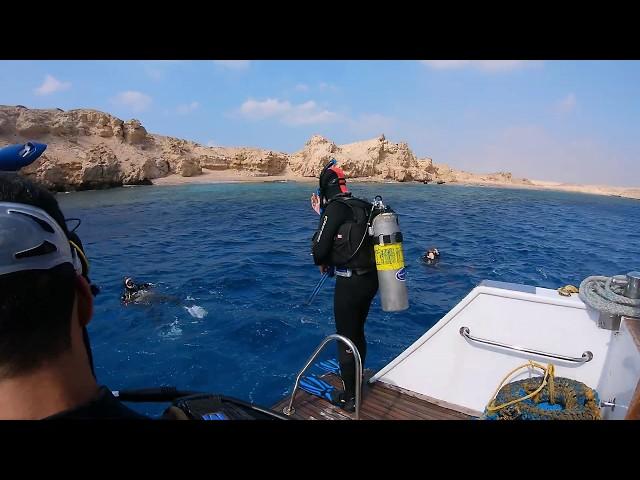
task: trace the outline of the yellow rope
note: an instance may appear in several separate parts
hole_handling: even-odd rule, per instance
[[[84,261],[86,268],[85,274],[88,275],[89,271],[89,262],[87,258],[82,250],[77,244],[70,240],[69,239],[69,243],[74,247],[76,251]]]
[[[509,372],[503,379],[493,395],[487,407],[488,411],[493,412],[522,401],[537,395],[549,382],[550,388],[550,403],[554,404],[555,390],[553,382],[554,370],[554,365],[549,363],[546,367],[530,360],[527,364],[522,365]],[[523,368],[529,368],[527,367],[539,368],[544,372],[543,379],[540,387],[533,392],[525,396],[508,402],[495,407],[494,403],[498,393],[508,378],[515,372]]]
[[[565,286],[557,289],[558,293],[563,296],[571,296],[571,294],[575,293],[579,293],[579,289],[573,285],[567,285]]]

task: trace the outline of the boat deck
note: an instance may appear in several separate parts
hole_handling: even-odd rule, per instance
[[[476,418],[472,416],[405,393],[378,382],[370,384],[366,381],[371,377],[373,372],[366,371],[362,389],[362,402],[360,410],[360,420],[467,420]],[[347,420],[354,419],[355,415],[342,410],[323,399],[298,389],[294,403],[295,413],[289,418],[301,420]],[[331,373],[320,376],[322,379],[337,388],[342,388],[340,377]],[[289,395],[271,408],[281,414],[290,401]]]

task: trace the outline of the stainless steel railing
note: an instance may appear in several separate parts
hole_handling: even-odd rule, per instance
[[[471,336],[469,327],[462,326],[459,331],[460,335],[469,340],[476,342],[522,352],[534,354],[540,356],[567,361],[580,364],[588,362],[593,359],[593,353],[590,351],[584,351],[581,357],[573,357],[545,352],[525,347],[514,345],[510,345],[495,341]]]
[[[354,343],[346,337],[338,334],[333,334],[326,337],[319,345],[310,357],[303,368],[299,373],[296,378],[289,405],[283,409],[283,414],[290,416],[295,412],[293,405],[294,399],[302,376],[311,365],[317,356],[327,343],[333,340],[339,341],[345,344],[353,353],[355,360],[355,375],[356,381],[355,390],[355,419],[359,420],[361,398],[362,376],[362,364],[360,355]]]

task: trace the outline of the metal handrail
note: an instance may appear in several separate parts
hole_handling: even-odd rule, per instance
[[[290,416],[295,412],[293,405],[294,400],[299,384],[300,379],[313,362],[319,353],[325,346],[325,345],[332,340],[342,341],[353,352],[355,360],[356,387],[355,398],[355,420],[359,419],[361,395],[362,377],[362,368],[361,357],[354,343],[345,336],[337,334],[333,334],[328,336],[321,342],[297,376],[291,396],[289,406],[283,409],[283,414]]]
[[[590,351],[583,352],[582,357],[572,357],[540,351],[529,348],[518,346],[510,345],[491,340],[471,336],[470,331],[468,327],[462,326],[459,331],[460,335],[469,340],[494,346],[502,347],[502,348],[524,352],[546,357],[557,359],[580,364],[588,362],[593,359],[593,353]]]

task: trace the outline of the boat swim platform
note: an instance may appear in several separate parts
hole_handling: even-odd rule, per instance
[[[362,401],[360,409],[360,420],[471,420],[477,417],[439,405],[432,401],[412,395],[380,382],[368,383],[368,379],[374,375],[372,371],[366,369],[362,389]],[[298,388],[293,406],[295,412],[289,417],[293,420],[355,420],[355,414],[346,412],[328,401]],[[340,377],[332,373],[327,373],[319,377],[336,388],[342,390],[342,382]],[[288,406],[290,399],[289,395],[271,408],[275,411],[282,414],[284,408]]]

